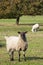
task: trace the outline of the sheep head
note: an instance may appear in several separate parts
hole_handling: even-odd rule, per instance
[[[26,41],[26,35],[24,35],[28,32],[27,31],[25,32],[18,32],[23,40]]]

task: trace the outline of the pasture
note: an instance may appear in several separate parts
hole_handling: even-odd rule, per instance
[[[16,25],[15,23],[17,23],[15,21],[17,20],[11,19],[0,19],[0,65],[43,65],[43,16],[24,16],[20,18],[20,23],[19,21],[20,25]],[[6,50],[6,42],[4,38],[4,36],[13,36],[17,35],[18,37],[18,33],[17,32],[20,31],[28,31],[28,33],[26,35],[28,43],[28,48],[26,52],[26,61],[24,61],[23,56],[21,51],[21,62],[18,61],[18,54],[19,53],[15,52],[14,57],[14,61],[10,61],[9,56],[9,55]],[[40,30],[37,32],[33,33],[31,32],[32,24],[34,24],[35,23],[39,23],[40,25]]]

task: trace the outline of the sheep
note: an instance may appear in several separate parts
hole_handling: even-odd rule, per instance
[[[30,31],[35,32],[39,29],[39,24],[36,24],[32,26],[32,30]]]
[[[23,51],[24,60],[26,60],[25,55],[25,51],[26,51],[28,47],[28,43],[26,37],[26,35],[24,35],[28,32],[18,32],[19,34],[19,36],[13,36],[7,37],[9,36],[5,36],[6,44],[7,51],[8,51],[10,56],[10,60],[13,61],[14,59],[14,51],[18,51],[19,55],[19,62],[20,60],[20,51]]]

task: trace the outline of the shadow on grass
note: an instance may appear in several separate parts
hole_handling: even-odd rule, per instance
[[[0,40],[0,48],[3,47],[5,47],[5,44],[4,40]]]
[[[0,48],[3,47],[5,47],[5,44],[3,40],[0,40]]]
[[[5,47],[5,44],[0,44],[0,48],[3,47]]]
[[[26,60],[43,60],[43,57],[26,57]]]
[[[35,24],[36,23],[30,23],[28,24],[17,24],[20,25],[31,25],[31,26]],[[41,24],[38,25],[43,26],[43,24],[39,23]]]
[[[43,31],[43,29],[39,29],[39,31]]]
[[[33,24],[28,23],[30,24],[18,24],[21,25],[35,25],[32,23]]]
[[[43,60],[43,57],[38,57],[32,56],[34,57],[26,57],[26,60],[25,61],[29,60],[27,61],[36,60]],[[21,62],[25,59],[24,58],[20,58],[20,63]],[[14,61],[19,61],[18,59],[14,59]]]
[[[14,59],[13,61],[23,62],[25,61],[25,63],[28,59],[28,61],[35,60],[43,60],[43,57],[26,57],[26,60],[23,59],[25,58],[20,58],[20,61],[17,59],[19,58]],[[11,61],[10,58],[9,61]]]

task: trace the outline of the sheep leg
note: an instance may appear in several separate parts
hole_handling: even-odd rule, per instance
[[[36,28],[35,31],[36,33]]]
[[[20,60],[20,51],[18,52],[19,54],[19,62]]]
[[[23,54],[25,62],[26,61],[25,52],[24,50]]]
[[[13,62],[14,58],[13,55],[14,57],[14,52],[12,50],[11,59]]]
[[[14,57],[14,52],[12,50],[10,53],[10,60],[13,61],[14,60],[13,55]]]

